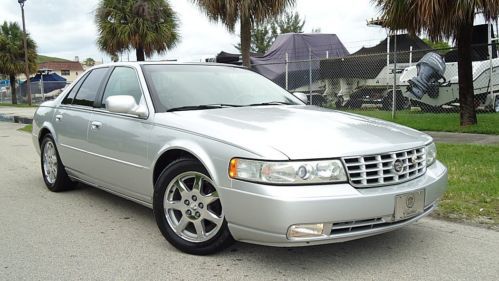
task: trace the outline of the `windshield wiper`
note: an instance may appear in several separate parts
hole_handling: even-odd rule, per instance
[[[272,102],[268,102],[258,103],[250,104],[247,106],[258,106],[275,105],[293,105],[293,104],[288,102],[274,101],[270,101]]]
[[[181,111],[198,110],[213,109],[229,107],[239,107],[242,105],[226,104],[206,104],[206,105],[186,106],[177,107],[168,109],[167,112]]]

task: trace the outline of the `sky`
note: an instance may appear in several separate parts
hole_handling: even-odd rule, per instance
[[[90,56],[98,61],[110,62],[110,56],[100,51],[96,45],[97,29],[94,18],[99,0],[27,0],[25,4],[26,27],[28,32],[37,43],[39,54],[59,57],[73,60],[77,55],[81,61]],[[304,31],[309,32],[319,27],[322,33],[335,33],[351,53],[364,46],[373,46],[386,37],[386,32],[383,28],[367,26],[367,19],[378,17],[378,11],[369,0],[296,0],[296,5],[289,10],[297,11],[305,21]],[[153,56],[153,59],[176,59],[182,61],[196,61],[208,57],[213,57],[222,50],[229,52],[237,52],[234,46],[239,40],[238,33],[232,34],[222,24],[209,21],[202,11],[189,0],[168,0],[180,21],[179,32],[181,36],[181,40],[179,44],[165,54]],[[7,21],[15,21],[21,23],[21,10],[16,0],[0,0],[0,22]],[[122,57],[123,60],[135,60],[135,54],[132,50],[129,56],[125,53]]]

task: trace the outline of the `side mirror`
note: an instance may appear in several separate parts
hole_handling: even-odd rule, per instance
[[[111,96],[106,99],[106,108],[111,112],[128,114],[135,115],[141,118],[147,117],[148,111],[146,107],[142,105],[138,105],[135,101],[134,97],[127,95],[118,95],[114,96]]]
[[[306,104],[308,104],[308,100],[307,95],[301,92],[295,92],[293,93],[292,93],[295,97],[299,99]]]

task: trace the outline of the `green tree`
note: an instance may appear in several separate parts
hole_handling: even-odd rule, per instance
[[[460,121],[461,126],[473,125],[477,123],[474,98],[472,72],[472,60],[471,51],[472,31],[475,15],[480,12],[487,21],[498,17],[499,13],[499,1],[495,0],[469,0],[465,1],[445,0],[420,0],[416,1],[412,0],[370,0],[380,9],[385,26],[393,30],[406,30],[413,34],[427,34],[430,40],[437,41],[452,38],[456,42],[458,50],[458,69],[459,87]]]
[[[446,41],[441,40],[439,41],[433,41],[427,38],[422,38],[423,42],[427,44],[429,46],[434,49],[449,49],[451,48],[450,44]]]
[[[439,55],[444,55],[448,52],[449,52],[451,47],[448,42],[443,40],[439,41],[433,41],[427,38],[425,38],[421,39],[429,46],[433,49],[435,49],[437,53],[441,54]]]
[[[303,33],[303,28],[305,24],[305,20],[301,18],[298,12],[291,12],[287,11],[279,17],[272,21],[271,22],[271,26],[272,34],[274,38],[279,34],[290,33]]]
[[[290,33],[303,33],[303,28],[305,21],[299,16],[298,12],[294,12],[294,13],[286,11],[285,13],[275,18],[271,18],[260,24],[257,24],[252,27],[251,38],[251,46],[250,48],[251,52],[263,54],[269,49],[279,34]],[[234,46],[239,50],[241,50],[241,46],[239,43]]]
[[[118,62],[120,59],[118,55],[116,54],[112,54],[110,55],[111,57],[111,61],[114,62]]]
[[[296,0],[191,0],[199,6],[207,15],[212,20],[219,21],[226,25],[229,31],[233,32],[236,24],[239,20],[240,26],[241,50],[243,61],[243,65],[249,67],[250,63],[251,33],[252,26],[264,23],[268,18],[281,14],[289,6],[294,4]]]
[[[111,55],[123,52],[132,48],[136,50],[137,61],[144,61],[146,56],[151,57],[155,52],[161,54],[174,47],[179,42],[178,26],[178,22],[176,14],[172,9],[166,0],[101,0],[98,6],[96,14],[96,20],[99,34],[97,43],[101,50],[106,52]]]
[[[89,57],[90,58],[86,58],[84,62],[85,65],[89,67],[91,67],[95,65],[95,61],[94,59]]]
[[[5,22],[0,26],[0,72],[9,76],[12,99],[12,104],[17,104],[16,81],[16,75],[24,72],[25,68],[24,61],[24,57],[23,32],[17,23],[13,22],[9,23]],[[34,73],[37,69],[36,59],[37,59],[36,44],[27,33],[28,64],[30,73]],[[27,79],[28,83],[25,85],[29,87],[29,76]]]

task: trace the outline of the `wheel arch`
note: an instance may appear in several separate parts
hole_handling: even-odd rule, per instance
[[[38,132],[38,143],[40,147],[44,137],[48,134],[51,134],[55,141],[57,145],[57,142],[56,135],[55,135],[53,127],[48,123],[46,121],[40,128]]]
[[[190,142],[189,144],[185,145],[168,145],[164,147],[158,155],[159,155],[154,163],[152,176],[153,186],[155,185],[157,180],[164,169],[172,162],[180,158],[191,158],[196,160],[206,168],[208,175],[216,184],[218,181],[217,174],[215,173],[215,169],[212,161],[206,152],[199,146]]]

